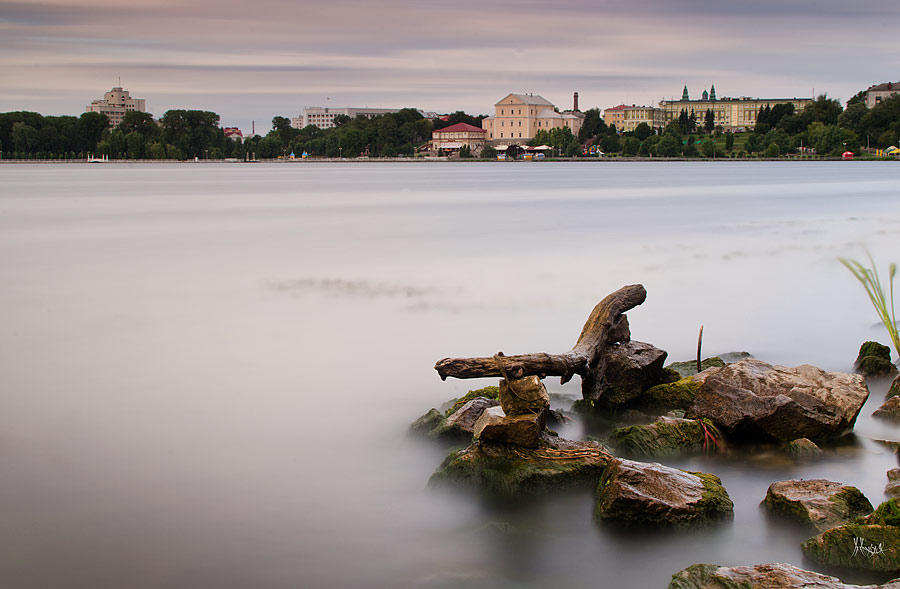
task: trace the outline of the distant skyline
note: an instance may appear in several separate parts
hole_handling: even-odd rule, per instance
[[[497,0],[488,3],[459,0],[455,2],[385,0],[376,3],[353,0],[321,2],[258,0],[252,2],[148,0],[44,0],[20,2],[0,1],[0,112],[29,109],[46,115],[75,114],[120,82],[157,117],[172,108],[213,110],[221,115],[221,124],[266,133],[274,116],[296,117],[304,106],[412,107],[441,112],[493,113],[493,103],[510,92],[540,94],[561,108],[571,108],[573,92],[579,91],[581,109],[606,108],[622,103],[654,105],[663,99],[678,98],[685,83],[694,99],[715,83],[718,96],[803,97],[824,93],[843,102],[871,84],[900,80],[900,50],[893,38],[900,11],[896,3],[851,4],[834,0],[760,1],[740,3],[681,0],[635,2],[594,0]]]

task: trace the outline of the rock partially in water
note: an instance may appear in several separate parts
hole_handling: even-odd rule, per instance
[[[855,519],[872,513],[873,507],[867,498],[855,487],[821,479],[810,480],[789,480],[772,483],[769,487],[765,498],[762,503],[771,513],[780,515],[798,522],[813,525],[819,532],[850,522]]]
[[[499,402],[506,416],[530,415],[547,411],[551,405],[548,393],[540,377],[536,376],[527,376],[521,379],[501,380],[499,388]]]
[[[463,405],[448,417],[444,424],[445,428],[470,436],[474,434],[476,423],[486,409],[498,406],[499,402],[496,400],[483,397],[476,397]]]
[[[409,427],[409,431],[410,435],[425,436],[440,426],[446,421],[444,415],[436,409],[432,408],[425,414],[415,420]]]
[[[900,468],[894,468],[887,471],[887,476],[888,482],[883,493],[892,498],[896,498],[900,497]]]
[[[800,439],[793,440],[784,445],[784,448],[787,453],[798,458],[806,458],[821,455],[822,451],[820,447],[807,438],[798,438]]]
[[[885,401],[880,407],[873,412],[873,416],[894,421],[900,420],[900,396],[892,396]]]
[[[866,341],[861,346],[858,355],[854,365],[858,373],[864,376],[878,377],[887,376],[896,372],[896,368],[891,361],[891,348],[874,341]]]
[[[527,448],[537,448],[545,423],[544,413],[539,413],[524,415],[506,416],[501,407],[491,407],[484,410],[474,427],[474,438],[515,445]]]
[[[463,405],[474,398],[481,397],[498,400],[499,401],[499,386],[488,386],[482,388],[468,391],[464,396],[457,399],[455,401],[451,407],[447,409],[445,415],[448,416],[454,413]]]
[[[599,521],[608,521],[627,526],[684,527],[710,524],[733,516],[733,505],[719,478],[711,474],[683,471],[656,463],[645,463],[615,458],[608,465],[598,486],[595,518]]]
[[[603,389],[596,392],[595,400],[609,407],[616,407],[635,399],[645,390],[660,382],[661,372],[667,353],[648,343],[633,341],[608,346],[603,353],[603,360],[605,367]]]
[[[802,546],[803,554],[815,563],[826,566],[884,572],[900,572],[900,527],[889,525],[851,523],[828,530],[804,542]]]
[[[845,584],[838,578],[802,569],[790,564],[780,563],[774,563],[751,566],[724,567],[712,564],[695,564],[673,575],[667,589],[775,589],[779,588],[840,589],[900,589],[900,581],[892,581],[884,585],[874,585],[862,586]]]
[[[543,434],[537,448],[531,449],[485,441],[475,441],[467,448],[453,452],[445,459],[439,470],[432,475],[429,484],[450,484],[477,489],[488,496],[503,497],[538,494],[583,486],[596,485],[603,473],[608,462],[614,458],[601,444],[594,442],[575,442]]]
[[[886,395],[886,398],[891,398],[900,395],[900,375],[896,376],[890,386]]]
[[[663,416],[651,424],[629,426],[616,429],[610,434],[609,442],[620,451],[633,456],[662,456],[701,451],[705,449],[716,449],[721,442],[716,430],[712,425],[701,422],[703,421]]]
[[[813,366],[804,365],[793,368],[773,365],[754,359],[748,359],[720,368],[710,369],[693,403],[687,412],[687,417],[710,419],[727,434],[750,441],[775,441],[786,442],[802,436],[817,442],[840,436],[852,428],[859,413],[869,394],[863,376],[825,371]]]

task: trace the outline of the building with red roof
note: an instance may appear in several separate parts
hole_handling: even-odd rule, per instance
[[[433,131],[432,138],[432,149],[438,152],[442,151],[446,152],[457,153],[466,145],[473,154],[478,154],[484,147],[486,140],[487,130],[465,123],[458,123],[447,127]]]

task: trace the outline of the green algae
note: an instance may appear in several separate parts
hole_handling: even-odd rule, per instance
[[[660,410],[687,409],[693,402],[700,388],[701,384],[689,376],[673,382],[660,384],[650,388],[642,394],[639,403],[642,406]]]
[[[451,407],[446,410],[445,417],[448,417],[455,412],[469,401],[476,398],[481,397],[497,400],[499,400],[499,386],[488,386],[475,390],[471,390],[461,397],[456,400]]]
[[[852,569],[859,569],[872,571],[893,572],[900,571],[900,527],[889,525],[868,525],[853,523],[827,530],[821,534],[804,542],[802,546],[803,554],[812,561],[822,565]]]

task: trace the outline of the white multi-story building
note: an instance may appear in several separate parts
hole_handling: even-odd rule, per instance
[[[354,119],[358,116],[363,116],[370,119],[376,116],[391,113],[397,113],[402,109],[362,108],[347,107],[343,108],[321,107],[305,107],[300,117],[292,118],[291,123],[292,127],[299,129],[312,125],[322,129],[331,128],[335,127],[334,118],[340,115],[344,115]]]
[[[104,99],[100,100],[93,100],[91,104],[86,107],[86,112],[98,112],[106,115],[109,119],[110,123],[110,127],[117,127],[121,122],[126,112],[133,111],[146,112],[145,99],[139,99],[131,98],[128,91],[120,87],[115,87],[104,94]]]
[[[866,91],[866,106],[871,109],[882,101],[896,94],[900,93],[900,82],[889,82],[871,86]]]

